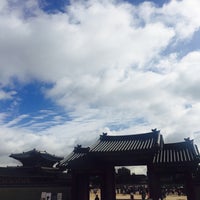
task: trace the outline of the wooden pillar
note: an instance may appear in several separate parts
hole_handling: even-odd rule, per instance
[[[195,200],[195,192],[193,179],[192,174],[191,172],[186,172],[185,175],[185,186],[187,198],[187,200]]]
[[[110,167],[111,166],[107,167],[106,167],[103,174],[102,178],[101,193],[101,200],[114,200],[116,199],[115,188],[115,171],[114,166]]]
[[[72,200],[89,200],[89,175],[86,173],[74,171],[72,173]]]
[[[151,165],[148,165],[147,168],[147,173],[149,185],[149,194],[151,199],[154,200],[159,200],[161,194],[161,190],[160,179],[158,172],[157,174],[155,170]]]

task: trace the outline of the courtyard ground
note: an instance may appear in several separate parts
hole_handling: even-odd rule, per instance
[[[186,196],[170,195],[171,196],[167,196],[164,200],[187,200],[187,197]],[[120,200],[130,200],[130,195],[118,194],[117,193],[117,198],[115,199]],[[138,194],[134,195],[134,200],[141,200],[141,195],[136,195]],[[92,193],[90,195],[90,200],[94,200],[95,199],[95,195],[96,194]]]

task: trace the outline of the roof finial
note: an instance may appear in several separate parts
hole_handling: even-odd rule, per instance
[[[190,137],[188,137],[183,139],[186,141],[184,142],[193,143],[193,140],[190,139]]]
[[[81,149],[82,145],[78,144],[77,145],[75,148],[76,149]]]
[[[100,134],[100,139],[105,139],[107,137],[107,133],[103,132],[101,136]]]
[[[90,148],[88,147],[81,147],[83,146],[78,144],[75,148],[74,146],[74,152],[77,153],[84,153],[88,152]]]
[[[160,130],[157,130],[157,128],[153,129],[152,130],[153,133],[158,133],[156,134],[160,133]]]

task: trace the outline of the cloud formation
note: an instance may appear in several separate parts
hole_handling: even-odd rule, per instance
[[[5,146],[2,150],[2,155],[16,151],[22,151],[37,147],[41,150],[45,150],[65,156],[78,142],[89,146],[91,141],[95,140],[102,131],[112,134],[129,134],[146,132],[156,127],[161,130],[166,140],[171,142],[181,140],[187,136],[196,138],[196,142],[200,144],[198,133],[200,129],[198,121],[200,112],[199,95],[199,76],[200,52],[198,48],[193,49],[189,44],[200,30],[199,11],[200,4],[199,0],[176,0],[168,2],[161,7],[149,2],[144,2],[136,6],[128,2],[111,0],[73,1],[65,7],[65,12],[45,13],[34,1],[30,0],[20,4],[1,0],[0,7],[0,29],[3,30],[0,35],[0,100],[19,98],[15,84],[16,79],[22,86],[35,81],[48,83],[51,87],[43,87],[41,91],[46,98],[63,108],[67,118],[58,113],[53,114],[50,120],[35,120],[45,115],[34,116],[27,113],[21,113],[11,120],[5,120],[8,113],[4,111],[0,116],[0,124],[1,143]],[[20,123],[27,118],[31,119],[25,123]]]

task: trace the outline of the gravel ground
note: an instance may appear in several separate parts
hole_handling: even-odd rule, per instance
[[[167,200],[187,200],[187,197],[185,196],[169,195],[171,196],[168,196],[164,199]],[[128,200],[128,199],[130,200],[130,195],[127,195],[117,194],[117,198],[115,199],[124,200]],[[134,200],[141,200],[141,195],[134,195]],[[95,195],[96,194],[92,193],[90,195],[90,200],[94,200],[95,199]],[[99,193],[98,195],[100,196]]]

